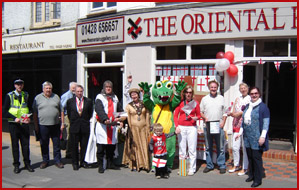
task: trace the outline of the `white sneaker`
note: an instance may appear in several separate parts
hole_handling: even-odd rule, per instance
[[[190,171],[188,172],[188,176],[193,176],[194,174],[194,172]]]

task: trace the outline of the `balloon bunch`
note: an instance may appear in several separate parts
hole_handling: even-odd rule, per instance
[[[233,52],[229,51],[225,53],[223,52],[219,52],[216,54],[216,58],[218,59],[215,65],[215,67],[218,72],[221,72],[226,70],[229,75],[232,76],[236,76],[238,72],[238,68],[233,64],[234,62],[234,56]]]

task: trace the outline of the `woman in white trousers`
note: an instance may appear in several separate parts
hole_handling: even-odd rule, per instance
[[[193,176],[196,171],[197,148],[197,128],[196,121],[201,117],[199,105],[198,101],[193,100],[194,91],[191,85],[187,85],[183,92],[183,99],[179,105],[175,110],[174,115],[174,120],[176,129],[176,133],[178,137],[179,151],[179,155],[180,159],[186,159],[188,155],[190,159],[190,165],[188,173],[189,176]],[[188,149],[188,154],[186,153]]]
[[[232,146],[234,165],[229,171],[231,173],[238,171],[238,175],[240,176],[245,174],[245,173],[248,168],[248,160],[245,145],[244,147],[243,136],[243,129],[241,128],[243,111],[245,107],[250,101],[250,97],[248,94],[248,85],[242,82],[239,86],[239,90],[241,94],[241,96],[236,98],[233,108],[233,111],[227,115],[234,117],[233,118],[233,131]],[[240,148],[242,145],[243,159],[242,169],[241,170],[240,163]]]

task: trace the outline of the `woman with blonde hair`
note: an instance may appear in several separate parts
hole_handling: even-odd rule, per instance
[[[239,86],[239,90],[241,94],[241,96],[237,97],[233,106],[233,111],[227,115],[233,117],[233,131],[232,146],[233,152],[234,166],[228,171],[231,173],[241,170],[238,174],[239,176],[244,175],[248,168],[248,160],[243,140],[243,135],[241,135],[243,131],[241,127],[242,121],[242,115],[246,105],[249,104],[250,100],[250,96],[248,94],[248,85],[245,83],[241,83]],[[242,145],[243,159],[243,164],[241,168],[240,164],[240,148]]]

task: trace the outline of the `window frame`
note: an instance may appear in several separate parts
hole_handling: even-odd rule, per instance
[[[93,8],[93,3],[95,2],[91,2],[90,5],[90,12],[92,13],[93,12],[97,12],[105,10],[111,10],[116,9],[117,5],[117,1],[116,4],[115,6],[108,7],[108,2],[103,2],[102,1],[103,5],[104,6],[100,7]]]
[[[32,23],[31,29],[39,28],[50,27],[60,26],[61,22],[61,18],[59,18],[54,19],[54,6],[58,4],[56,3],[60,3],[60,14],[59,16],[61,17],[61,2],[33,2],[32,9],[33,18]],[[36,21],[37,12],[36,7],[37,9],[37,3],[41,3],[41,21],[39,22]],[[46,11],[46,3],[48,3],[49,4],[48,9],[48,11]],[[48,19],[50,20],[46,20],[46,14],[48,14],[49,18]]]

